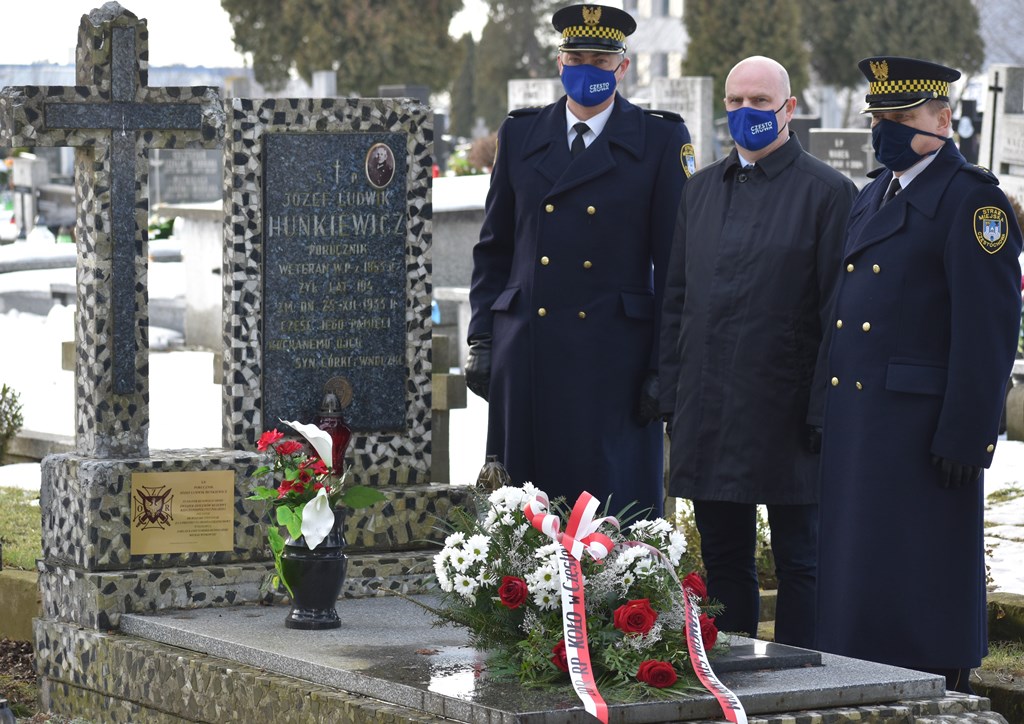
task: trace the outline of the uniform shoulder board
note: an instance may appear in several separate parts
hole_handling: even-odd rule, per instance
[[[685,122],[682,116],[674,112],[664,110],[648,109],[644,109],[644,113],[679,123]]]
[[[998,185],[1000,180],[990,171],[986,168],[981,166],[969,163],[965,163],[963,169],[971,173],[980,177],[990,183]]]
[[[543,108],[543,106],[538,106],[534,107],[529,107],[514,109],[509,111],[508,116],[514,118],[532,115],[540,112]]]

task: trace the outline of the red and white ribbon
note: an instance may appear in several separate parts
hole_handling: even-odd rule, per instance
[[[692,667],[698,678],[704,686],[715,697],[722,709],[727,721],[737,724],[748,724],[744,708],[736,695],[721,683],[713,671],[703,644],[703,639],[699,619],[698,596],[690,589],[684,585],[682,587],[685,604],[686,622],[686,639]]]
[[[578,561],[585,550],[594,560],[600,560],[612,550],[614,544],[608,536],[597,532],[600,525],[607,522],[618,528],[618,521],[614,517],[594,518],[600,502],[586,491],[582,493],[575,504],[564,532],[560,532],[560,522],[556,515],[548,513],[548,497],[540,491],[524,505],[524,513],[532,525],[561,546],[559,553],[563,631],[570,676],[574,689],[584,705],[585,710],[604,724],[608,723],[608,707],[598,691],[590,657],[587,634],[583,574]]]

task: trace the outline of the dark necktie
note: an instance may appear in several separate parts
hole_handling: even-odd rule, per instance
[[[896,196],[902,189],[899,179],[894,176],[890,183],[883,198],[882,205],[884,205]]]
[[[588,124],[581,122],[577,122],[573,127],[577,134],[573,140],[570,149],[572,158],[575,159],[584,151],[586,147],[583,136],[586,132],[590,130]]]

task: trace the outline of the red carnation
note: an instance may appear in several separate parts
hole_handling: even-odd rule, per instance
[[[672,686],[677,680],[677,675],[674,669],[670,663],[664,661],[652,660],[646,660],[640,664],[636,677],[641,682],[657,688],[664,688]]]
[[[511,609],[516,609],[524,603],[528,595],[528,587],[524,579],[512,576],[504,576],[498,591],[499,598],[502,604]]]
[[[289,493],[292,489],[292,480],[283,480],[278,489],[278,498],[282,498]]]
[[[713,617],[709,617],[705,614],[701,614],[699,621],[703,643],[705,650],[709,650],[713,648],[717,640],[718,630]]]
[[[279,440],[284,437],[284,434],[275,429],[264,432],[257,442],[257,449],[260,451],[264,451],[269,447]]]
[[[329,471],[325,463],[319,458],[313,458],[303,463],[302,468],[310,471],[314,474],[321,475],[326,475]]]
[[[289,456],[295,454],[303,449],[303,445],[296,441],[291,440],[280,443],[275,449],[278,454],[282,456]]]
[[[615,627],[627,634],[645,634],[653,627],[658,615],[650,605],[649,599],[644,598],[630,601],[617,608],[613,614],[613,622]]]
[[[700,575],[695,572],[692,572],[683,578],[683,588],[691,590],[698,596],[698,598],[704,600],[707,596],[707,592],[706,585]]]
[[[551,661],[557,668],[564,672],[568,672],[569,670],[566,648],[564,639],[562,639],[553,647]]]

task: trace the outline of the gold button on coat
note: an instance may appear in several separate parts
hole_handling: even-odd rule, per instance
[[[549,213],[553,212],[555,207],[551,204],[547,204],[545,207],[545,212]]]
[[[862,327],[863,331],[866,332],[870,331],[872,325],[868,322],[863,322]]]
[[[585,269],[589,269],[593,266],[591,261],[587,260],[582,264]]]
[[[862,390],[863,388],[862,382],[858,381],[855,384],[857,390]]]
[[[596,208],[593,206],[588,206],[587,209],[587,214],[592,215],[596,214]]]
[[[872,268],[873,272],[876,274],[880,273],[881,269],[879,265],[875,264]]]
[[[841,329],[843,325],[843,321],[840,319],[836,321],[836,327],[837,329]]]
[[[991,444],[987,446],[986,450],[989,454],[990,453],[994,452],[995,446]]]
[[[834,387],[839,385],[839,380],[837,377],[833,377],[832,379],[831,377],[831,383]]]
[[[543,265],[547,265],[551,262],[550,261],[549,257],[545,256],[541,256],[540,263]]]
[[[542,307],[538,309],[538,315],[542,317],[546,316],[547,312],[548,311],[544,308]]]
[[[587,315],[586,314],[584,311],[579,311],[578,313],[578,317],[581,319],[585,319]]]
[[[847,271],[850,272],[854,271],[854,264],[850,263],[849,263],[846,268]]]

